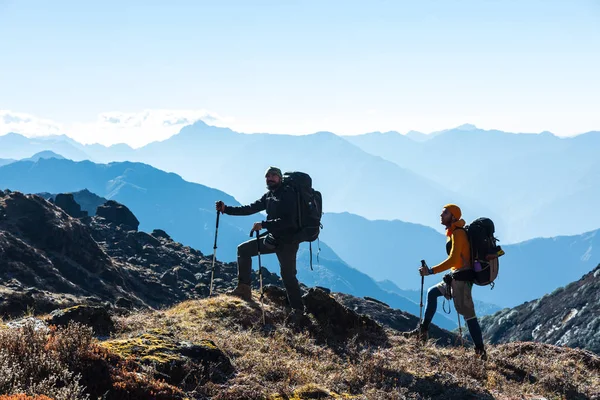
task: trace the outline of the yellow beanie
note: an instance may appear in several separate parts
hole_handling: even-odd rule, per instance
[[[462,215],[461,208],[454,204],[448,204],[444,206],[454,217],[457,220],[461,219]]]

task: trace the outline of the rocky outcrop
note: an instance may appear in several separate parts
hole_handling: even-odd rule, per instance
[[[106,199],[95,194],[86,189],[75,192],[54,194],[45,192],[36,194],[54,203],[72,216],[79,218],[86,216],[94,216],[98,207],[108,201]],[[67,210],[73,207],[71,202],[67,199],[67,206],[63,206],[62,200],[57,200],[58,197],[65,197],[63,196],[72,197],[79,207],[81,215],[76,216],[71,214]]]
[[[109,222],[119,225],[123,225],[137,231],[139,225],[139,221],[131,211],[125,206],[113,200],[110,200],[97,208],[96,215],[103,218]]]
[[[159,374],[166,378],[168,383],[185,386],[187,379],[194,379],[196,384],[210,381],[218,383],[223,382],[235,371],[229,358],[210,340],[202,340],[198,342],[178,341],[172,333],[156,329],[127,339],[109,340],[102,343],[103,346],[124,358],[133,358],[140,363],[153,366]]]
[[[504,309],[491,316],[486,316],[481,320],[484,337],[492,343],[505,343],[517,341],[533,341],[569,347],[586,349],[600,354],[600,287],[600,264],[595,269],[578,280],[539,299],[511,309]]]
[[[56,308],[72,305],[80,302],[91,303],[99,303],[105,300],[112,300],[120,296],[135,299],[127,288],[123,270],[117,266],[100,245],[93,239],[88,226],[62,212],[59,208],[38,196],[24,194],[17,192],[1,192],[0,197],[0,277],[0,282],[5,288],[0,299],[0,314],[18,316],[31,307],[39,312],[49,312]],[[138,298],[137,303],[142,303]]]
[[[183,300],[205,297],[209,293],[211,259],[204,257],[201,252],[173,241],[167,233],[157,229],[151,234],[134,230],[129,221],[137,220],[126,207],[112,201],[102,208],[101,215],[79,219],[71,217],[54,204],[37,195],[25,195],[19,192],[1,191],[0,196],[0,287],[2,291],[0,298],[0,314],[7,316],[19,316],[32,309],[41,313],[83,304],[100,306],[107,302],[113,307],[126,309],[167,306]],[[216,262],[214,275],[215,292],[219,293],[232,288],[237,280],[237,265]],[[280,277],[264,270],[263,283],[281,285]],[[124,219],[107,220],[106,215],[124,215]],[[258,280],[255,275],[254,282],[258,288]]]
[[[89,215],[87,212],[81,210],[81,206],[76,202],[72,193],[68,193],[64,194],[58,194],[55,198],[53,203],[62,209],[73,218],[81,218]]]
[[[383,331],[380,325],[376,323],[373,319],[363,314],[359,314],[339,303],[332,295],[321,289],[317,288],[310,288],[307,293],[302,297],[307,311],[314,315],[321,326],[326,325],[333,334],[338,335],[347,335],[351,332],[362,331],[370,331],[376,334],[382,334]]]
[[[95,335],[102,336],[107,336],[114,331],[115,327],[107,308],[100,306],[77,305],[69,308],[53,310],[46,322],[49,324],[59,326],[66,326],[72,322],[76,322],[91,327]]]
[[[343,304],[348,308],[359,314],[368,315],[381,325],[403,332],[409,331],[413,329],[417,326],[419,319],[413,315],[401,310],[391,308],[382,302],[367,298],[362,299],[349,295],[337,292],[334,296],[336,300]],[[435,340],[437,344],[442,346],[459,344],[458,337],[451,333],[432,324],[429,331],[429,338]]]

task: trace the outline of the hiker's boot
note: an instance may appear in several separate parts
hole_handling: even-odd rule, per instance
[[[235,289],[226,292],[226,294],[239,297],[244,300],[249,301],[252,299],[251,289],[250,285],[239,283]]]
[[[484,346],[476,346],[475,349],[475,353],[481,360],[486,361],[487,361],[487,354],[485,349]]]
[[[429,337],[428,332],[428,328],[425,326],[420,324],[418,327],[413,330],[406,332],[402,332],[402,336],[406,338],[416,338],[422,341],[423,342],[427,342],[427,341]]]

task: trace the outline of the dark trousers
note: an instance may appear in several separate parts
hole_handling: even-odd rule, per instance
[[[262,237],[258,240],[261,254],[270,254],[275,253],[279,261],[280,265],[281,277],[284,284],[291,308],[303,310],[303,303],[301,297],[301,293],[298,281],[296,277],[297,272],[296,265],[296,257],[299,247],[299,243],[279,243],[276,248],[267,248],[264,244],[264,238]],[[251,285],[252,257],[257,256],[258,250],[257,239],[255,238],[240,244],[237,249],[238,277],[238,282],[244,284]]]

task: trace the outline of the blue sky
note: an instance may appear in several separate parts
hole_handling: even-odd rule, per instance
[[[483,128],[522,132],[551,131],[560,135],[570,135],[600,128],[600,1],[210,1],[52,1],[0,0],[0,108],[5,114],[20,113],[67,131],[99,123],[106,112],[132,116],[171,111],[171,115],[209,115],[217,123],[240,131],[302,134],[326,129],[342,135],[393,130],[404,133],[411,129],[430,132],[469,122]],[[134,134],[142,142],[156,134],[149,131]]]

